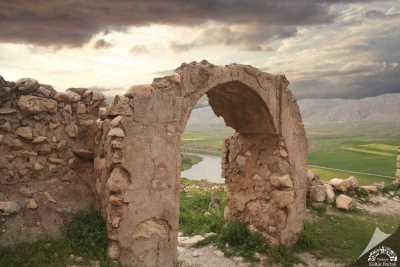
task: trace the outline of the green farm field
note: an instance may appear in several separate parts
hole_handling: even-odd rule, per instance
[[[326,180],[334,177],[343,178],[353,175],[359,178],[362,184],[369,184],[373,182],[384,181],[388,183],[395,173],[395,164],[397,155],[398,139],[379,137],[381,138],[365,137],[315,137],[310,139],[310,148],[308,160],[311,168],[313,170],[321,176],[321,178]]]
[[[208,154],[217,155],[221,155],[223,146],[224,139],[232,134],[234,132],[229,128],[225,128],[221,129],[213,129],[190,131],[185,131],[182,138],[182,151],[187,152],[192,152]]]
[[[346,178],[352,175],[357,177],[361,184],[370,184],[374,182],[381,182],[390,183],[395,173],[395,163],[400,143],[400,137],[396,131],[391,131],[386,128],[380,132],[376,130],[370,131],[361,128],[351,131],[347,128],[345,132],[334,132],[330,130],[325,132],[320,129],[307,129],[309,148],[308,160],[309,168],[319,175],[324,180],[328,180],[334,178]],[[223,129],[207,129],[207,131],[198,130],[194,131],[186,131],[182,138],[182,151],[194,152],[220,155],[223,147],[223,140],[228,136],[232,134],[232,130],[227,128]]]

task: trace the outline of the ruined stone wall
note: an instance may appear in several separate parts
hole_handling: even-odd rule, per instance
[[[227,220],[239,220],[250,224],[253,229],[263,234],[273,244],[291,244],[296,241],[302,228],[305,211],[305,170],[307,146],[304,129],[296,102],[287,87],[289,82],[282,76],[265,73],[249,66],[232,64],[224,67],[212,65],[204,61],[200,63],[183,64],[173,75],[155,79],[151,85],[134,86],[123,96],[117,96],[111,106],[100,111],[101,117],[97,123],[99,130],[96,139],[95,166],[97,192],[101,197],[101,206],[107,220],[109,244],[108,255],[113,259],[125,265],[133,264],[144,267],[175,266],[177,253],[177,237],[179,224],[180,156],[180,140],[193,107],[201,97],[207,94],[215,114],[224,118],[226,124],[236,130],[236,134],[226,141],[223,170],[228,190],[228,206],[225,214]]]
[[[227,205],[225,209],[225,219],[233,221],[239,221],[248,224],[252,230],[256,231],[262,234],[270,244],[282,244],[291,243],[287,240],[289,237],[289,231],[287,223],[289,213],[293,212],[292,206],[295,201],[295,195],[293,179],[291,174],[288,159],[288,154],[283,141],[279,140],[278,136],[264,135],[245,135],[235,134],[226,140],[222,165],[227,191]]]
[[[126,265],[133,264],[140,266],[173,266],[176,259],[179,199],[179,180],[176,171],[180,169],[180,153],[179,136],[174,128],[168,127],[167,123],[152,124],[154,119],[165,115],[154,112],[142,113],[139,109],[141,105],[151,107],[152,98],[148,91],[153,89],[145,86],[137,87],[134,95],[122,96],[117,96],[111,106],[102,112],[103,116],[97,123],[100,130],[96,138],[96,151],[95,166],[97,191],[102,198],[101,204],[107,220],[108,236],[109,241],[108,256],[112,259]]]
[[[64,92],[57,92],[49,85],[40,84],[34,79],[21,79],[16,82],[7,82],[0,75],[0,244],[6,245],[21,241],[32,240],[39,238],[52,237],[58,234],[61,228],[71,215],[82,209],[96,206],[96,196],[94,191],[93,166],[93,155],[94,139],[98,109],[105,104],[103,95],[83,88],[72,88]]]
[[[307,143],[304,128],[297,104],[288,88],[288,82],[284,76],[268,74],[250,66],[234,64],[219,67],[204,61],[184,64],[172,75],[155,79],[151,85],[134,86],[123,96],[116,96],[110,106],[105,105],[103,96],[88,89],[72,88],[63,93],[57,92],[50,86],[40,84],[34,80],[24,79],[12,84],[0,78],[0,242],[4,244],[56,234],[71,214],[91,206],[99,207],[106,219],[109,244],[108,257],[123,264],[145,267],[174,266],[177,258],[177,239],[179,223],[179,201],[181,152],[181,136],[194,106],[201,97],[207,94],[215,114],[224,118],[226,125],[235,129],[236,133],[225,142],[223,170],[228,192],[228,203],[225,214],[226,219],[246,222],[273,244],[293,244],[300,234],[305,214],[306,164]]]
[[[110,108],[100,110],[100,117],[97,122],[98,131],[95,140],[96,148],[95,152],[94,168],[96,176],[96,191],[100,198],[100,205],[106,219],[109,244],[108,255],[112,260],[119,260],[121,252],[118,235],[119,236],[120,223],[127,223],[122,221],[123,214],[128,212],[128,200],[125,195],[129,186],[132,182],[130,173],[120,164],[123,158],[124,141],[126,134],[123,125],[124,116],[131,117],[133,110],[129,98],[117,96]],[[140,157],[140,151],[136,151],[135,157]]]

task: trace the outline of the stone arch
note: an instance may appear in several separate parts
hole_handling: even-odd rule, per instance
[[[283,75],[271,75],[250,66],[234,64],[222,67],[203,61],[199,63],[184,64],[176,70],[174,75],[154,79],[151,85],[134,86],[122,97],[117,97],[98,125],[103,130],[98,134],[99,152],[95,162],[102,162],[104,166],[95,167],[98,171],[97,187],[108,222],[110,244],[109,255],[123,264],[136,264],[140,266],[173,266],[176,260],[179,206],[180,152],[180,139],[192,109],[202,95],[207,94],[214,112],[225,119],[226,124],[235,129],[236,133],[225,141],[223,160],[223,174],[226,180],[228,200],[226,219],[243,221],[264,235],[273,244],[291,244],[296,241],[302,228],[305,209],[305,170],[307,146],[303,124],[296,102],[287,87],[289,83]],[[122,182],[116,193],[109,190],[109,180]]]

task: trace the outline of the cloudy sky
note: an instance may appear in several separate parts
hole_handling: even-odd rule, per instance
[[[88,0],[84,1],[70,0],[16,0],[12,1],[0,0],[0,73],[6,80],[15,80],[22,77],[33,77],[44,83],[51,84],[59,90],[79,86],[98,86],[111,89],[108,94],[123,93],[131,84],[150,83],[154,77],[168,74],[183,62],[199,61],[205,59],[215,64],[228,64],[234,62],[253,65],[271,73],[285,73],[291,83],[291,88],[299,98],[328,97],[359,98],[387,93],[400,92],[400,0],[279,0],[149,0],[145,1],[123,0]]]

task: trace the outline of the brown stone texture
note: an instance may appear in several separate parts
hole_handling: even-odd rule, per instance
[[[271,75],[250,66],[234,64],[222,67],[203,62],[180,65],[173,75],[155,79],[151,85],[132,86],[124,96],[116,96],[111,104],[107,106],[103,94],[83,88],[71,88],[64,92],[56,92],[51,86],[42,84],[32,79],[22,79],[14,83],[5,81],[0,77],[0,221],[0,243],[5,245],[22,240],[30,240],[45,236],[55,236],[72,213],[93,206],[100,208],[107,222],[109,243],[108,257],[125,265],[147,267],[174,266],[177,256],[177,238],[179,222],[180,154],[181,137],[193,107],[201,97],[207,94],[215,114],[224,118],[226,125],[235,129],[236,133],[225,141],[222,164],[227,191],[226,220],[248,223],[252,230],[260,232],[271,244],[293,244],[297,239],[303,226],[307,182],[305,169],[307,146],[304,129],[297,104],[287,87],[289,83],[283,75]]]
[[[97,130],[95,122],[97,118],[98,108],[105,105],[103,100],[93,100],[93,92],[87,89],[81,89],[80,93],[71,94],[73,89],[68,90],[64,93],[67,97],[56,99],[57,92],[50,86],[41,84],[32,79],[22,79],[14,83],[0,79],[0,139],[0,245],[8,245],[21,241],[27,241],[39,238],[53,237],[60,233],[62,227],[75,212],[97,205],[93,175],[93,157],[94,135]],[[67,98],[72,95],[73,99]]]
[[[173,266],[176,260],[179,210],[180,148],[181,137],[193,107],[200,98],[206,94],[216,115],[224,118],[226,125],[235,129],[236,133],[225,141],[222,170],[226,181],[228,199],[225,214],[227,220],[238,220],[249,224],[253,230],[262,233],[267,240],[274,244],[291,244],[296,241],[302,228],[305,214],[306,182],[306,159],[307,145],[304,128],[296,101],[287,87],[289,83],[283,75],[270,75],[250,66],[234,64],[222,67],[203,61],[199,63],[184,64],[176,70],[174,75],[154,79],[152,85],[135,85],[123,96],[116,96],[110,107],[101,110],[96,124],[99,130],[95,139],[96,146],[94,163],[97,192],[100,196],[102,209],[107,219],[109,243],[109,256],[125,265],[131,264],[144,267]]]

